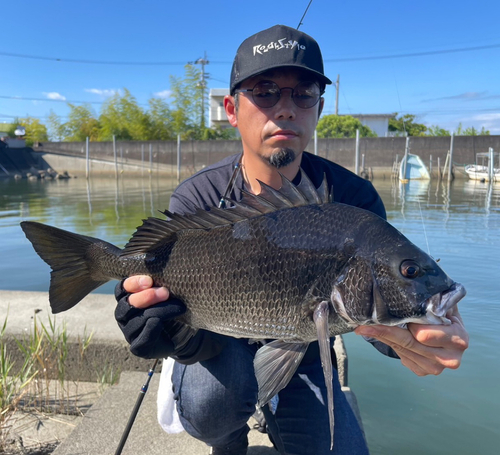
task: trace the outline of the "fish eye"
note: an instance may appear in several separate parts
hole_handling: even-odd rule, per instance
[[[410,260],[406,260],[401,263],[400,267],[400,271],[403,276],[410,279],[413,279],[419,276],[421,268],[420,268],[419,264],[414,261]]]

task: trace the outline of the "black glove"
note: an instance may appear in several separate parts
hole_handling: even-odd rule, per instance
[[[186,312],[186,307],[180,299],[170,298],[164,302],[159,303],[145,309],[135,308],[128,303],[129,294],[123,289],[123,280],[115,287],[115,297],[118,302],[115,312],[115,318],[127,341],[130,345],[130,349],[133,354],[143,358],[162,358],[171,357],[183,364],[191,364],[214,357],[220,353],[225,344],[225,336],[199,329],[189,340],[183,340],[181,346],[177,347],[172,340],[173,336],[181,331],[182,324],[170,324],[172,320]]]
[[[185,313],[186,307],[180,300],[173,298],[144,309],[133,307],[128,302],[129,293],[124,290],[122,281],[115,287],[115,297],[118,302],[115,312],[115,318],[127,341],[130,345],[130,349],[132,353],[140,357],[147,358],[166,358],[174,353],[175,348],[170,335],[165,331],[164,323]]]

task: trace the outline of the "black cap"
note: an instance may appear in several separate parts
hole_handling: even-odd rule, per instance
[[[321,83],[328,84],[333,82],[324,75],[323,58],[318,43],[310,36],[296,29],[282,25],[277,25],[257,33],[246,39],[239,47],[232,66],[230,85],[230,93],[234,94],[235,87],[246,79],[272,69],[282,67],[295,67],[304,69],[314,74]]]

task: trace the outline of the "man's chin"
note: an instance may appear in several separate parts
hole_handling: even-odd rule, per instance
[[[294,162],[297,157],[297,153],[292,149],[283,147],[283,148],[278,149],[266,158],[270,165],[277,169],[281,169],[289,165]]]

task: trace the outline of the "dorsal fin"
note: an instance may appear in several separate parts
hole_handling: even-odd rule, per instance
[[[168,221],[152,217],[146,219],[133,235],[121,253],[122,256],[132,255],[151,252],[160,248],[164,248],[176,241],[183,231],[196,230],[205,230],[232,224],[286,208],[331,202],[332,196],[327,189],[326,174],[318,191],[303,171],[300,184],[296,186],[282,175],[282,187],[278,191],[260,181],[261,193],[257,196],[242,189],[243,196],[241,201],[228,200],[231,204],[231,208],[225,209],[213,207],[208,210],[198,209],[194,214],[180,215],[172,213],[167,210],[160,212],[169,217]]]

